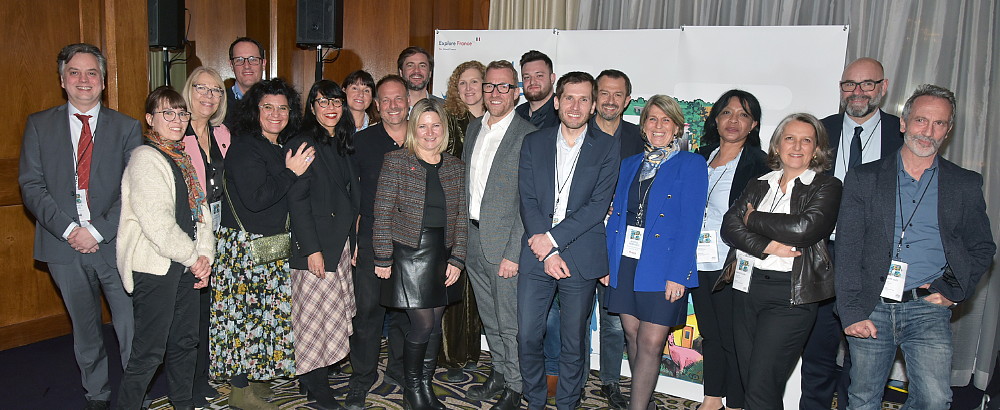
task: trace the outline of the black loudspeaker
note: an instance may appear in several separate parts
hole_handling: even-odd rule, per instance
[[[296,43],[305,46],[315,46],[320,45],[341,48],[343,44],[343,0],[297,0],[297,12]]]
[[[151,47],[174,49],[182,48],[184,44],[185,31],[184,18],[185,4],[184,0],[148,0],[148,23],[149,45]]]

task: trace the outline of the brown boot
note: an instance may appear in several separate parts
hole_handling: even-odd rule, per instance
[[[265,401],[256,396],[251,390],[251,387],[247,387],[243,388],[233,387],[228,401],[229,407],[244,410],[277,410],[279,406]]]

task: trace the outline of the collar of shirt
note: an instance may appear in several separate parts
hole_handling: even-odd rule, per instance
[[[853,129],[858,126],[861,126],[865,132],[870,132],[881,119],[881,110],[876,108],[872,117],[867,120],[862,124],[856,123],[851,117],[844,113],[843,130],[849,131],[853,134]]]
[[[771,187],[777,187],[784,172],[782,169],[777,171],[772,171],[758,178],[760,180],[767,181]],[[804,185],[810,185],[817,173],[811,169],[808,169],[793,180],[787,182],[789,188],[793,186],[793,181],[796,179],[800,180]]]
[[[489,112],[486,112],[482,118],[482,127],[484,131],[491,132],[498,129],[503,131],[504,134],[511,123],[515,114],[513,109],[507,115],[502,118],[491,127],[489,124],[490,119],[493,118]]]
[[[240,89],[238,85],[239,84],[234,84],[231,88],[231,89],[236,100],[241,100],[243,97],[243,93]]]
[[[897,166],[899,176],[914,178],[905,170],[901,155],[897,155]],[[927,168],[924,171],[921,175],[921,180],[923,175],[927,175],[929,171],[936,170],[939,164],[939,155],[935,154],[932,164]],[[905,145],[899,150],[906,149]]]
[[[68,108],[67,110],[71,128],[71,133],[74,149],[75,150],[79,140],[83,125],[81,120],[76,117],[75,114],[88,115],[92,117],[88,121],[90,124],[92,135],[96,141],[98,119],[101,108],[101,104],[99,103],[85,113],[79,110],[71,103],[67,103]]]
[[[581,132],[579,136],[571,148],[564,138],[562,131],[562,125],[560,124],[557,129],[557,140],[556,144],[557,148],[557,152],[561,150],[566,152],[571,153],[580,149],[585,140],[589,128],[586,124],[581,128]]]
[[[618,125],[613,134],[607,134],[604,130],[600,128],[596,121],[597,116],[595,113],[588,122],[588,127],[593,127],[597,131],[599,131],[605,134],[613,137],[616,139],[620,139],[621,134],[622,130],[622,122],[625,122],[620,116]]]

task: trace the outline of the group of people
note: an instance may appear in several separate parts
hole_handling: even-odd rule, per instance
[[[956,97],[942,86],[921,85],[907,101],[900,119],[879,109],[889,84],[880,63],[868,57],[853,61],[840,80],[841,112],[821,120],[804,112],[782,118],[764,152],[760,143],[761,104],[751,92],[729,89],[712,106],[695,153],[681,147],[686,123],[679,103],[667,94],[648,97],[637,126],[621,119],[631,100],[632,82],[622,70],[555,75],[550,57],[532,49],[515,65],[505,60],[462,63],[451,74],[445,100],[428,93],[434,58],[424,49],[411,46],[398,55],[398,72],[376,80],[364,70],[351,73],[342,83],[318,80],[305,97],[281,78],[264,80],[265,49],[246,36],[233,42],[228,53],[237,81],[228,89],[215,69],[196,68],[180,91],[159,87],[146,98],[146,133],[137,121],[100,105],[106,62],[99,49],[86,43],[67,46],[58,55],[60,79],[70,102],[30,116],[25,129],[19,178],[25,205],[37,220],[35,259],[46,262],[71,316],[88,408],[108,408],[111,390],[101,330],[100,289],[107,296],[125,368],[116,408],[148,407],[147,390],[156,368],[165,363],[171,403],[177,408],[197,408],[219,394],[209,379],[231,384],[230,406],[245,409],[273,409],[271,380],[294,377],[317,409],[362,409],[375,380],[381,337],[387,332],[389,357],[383,380],[402,387],[404,409],[446,409],[433,390],[438,363],[448,369],[444,381],[462,381],[462,367],[477,364],[481,331],[487,337],[492,365],[486,382],[469,388],[468,399],[492,403],[493,409],[544,408],[550,395],[559,409],[578,408],[589,369],[589,323],[597,299],[600,325],[600,392],[611,408],[655,409],[652,396],[669,332],[686,321],[690,293],[703,341],[705,398],[701,408],[781,409],[785,383],[799,357],[803,357],[803,409],[829,408],[836,389],[840,407],[876,409],[898,345],[905,352],[913,408],[946,408],[950,400],[949,375],[939,367],[951,358],[950,307],[968,298],[996,252],[982,194],[982,177],[937,155],[953,126]],[[328,383],[331,369],[347,358],[353,370],[343,403]],[[622,353],[626,351],[632,377],[628,399],[619,386]],[[848,349],[842,366],[837,364],[838,349],[845,335]]]

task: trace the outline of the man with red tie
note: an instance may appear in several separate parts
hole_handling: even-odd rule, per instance
[[[106,59],[98,48],[89,44],[73,44],[63,48],[58,55],[58,72],[69,103],[30,115],[25,127],[19,167],[19,182],[25,207],[36,219],[34,258],[47,264],[53,280],[59,289],[72,323],[76,359],[81,371],[88,409],[109,408],[111,388],[108,377],[108,360],[103,338],[100,293],[102,289],[110,307],[123,365],[128,362],[133,334],[132,300],[125,292],[116,268],[116,238],[119,220],[121,179],[130,151],[141,143],[141,131],[137,120],[102,106],[101,99],[106,71]]]

